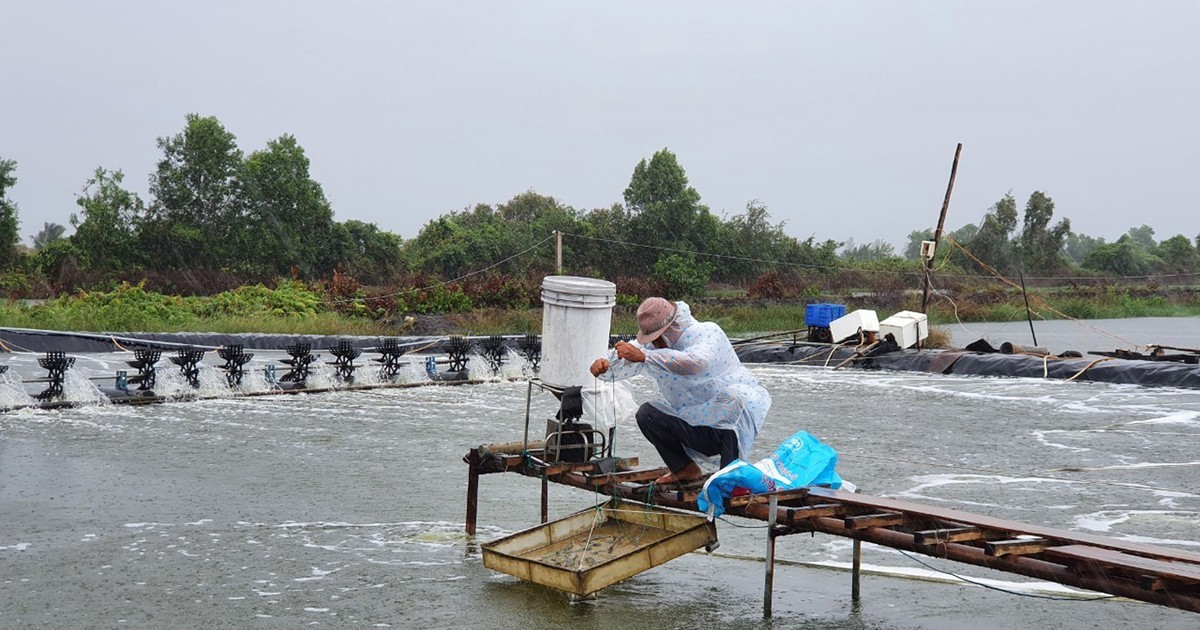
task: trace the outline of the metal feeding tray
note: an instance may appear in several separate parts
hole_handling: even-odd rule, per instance
[[[699,515],[613,499],[607,503],[482,545],[484,567],[578,596],[586,596],[701,547],[714,548],[718,545],[715,525]]]

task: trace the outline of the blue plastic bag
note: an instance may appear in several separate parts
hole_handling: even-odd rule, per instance
[[[724,499],[731,496],[736,488],[743,488],[754,494],[819,485],[839,489],[843,482],[835,470],[837,459],[837,452],[805,431],[798,431],[778,447],[773,455],[752,465],[739,459],[710,476],[702,488],[697,501],[700,510],[707,513],[711,520],[724,513]]]

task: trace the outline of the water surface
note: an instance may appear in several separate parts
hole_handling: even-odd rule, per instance
[[[779,539],[773,621],[761,619],[764,535],[760,522],[734,518],[718,524],[722,545],[715,555],[691,554],[605,590],[595,602],[571,605],[562,594],[483,569],[478,544],[538,523],[538,482],[510,473],[482,477],[477,539],[463,535],[466,469],[460,458],[474,445],[521,439],[527,390],[525,383],[502,381],[479,385],[222,399],[136,407],[97,404],[63,411],[25,410],[0,414],[0,627],[162,628],[431,627],[545,628],[690,627],[935,628],[1124,627],[1195,628],[1197,615],[1135,602],[1103,600],[1011,575],[865,544],[861,605],[850,602],[850,540],[820,534]],[[1200,549],[1200,450],[1200,391],[1104,384],[821,369],[809,366],[753,366],[775,401],[753,456],[762,458],[794,431],[804,428],[840,450],[839,471],[866,492],[1037,524],[1192,550]],[[588,508],[605,497],[551,485],[551,518]],[[633,426],[619,428],[617,454],[639,455],[646,466],[660,461]],[[111,373],[125,356],[85,355],[77,363],[83,374]],[[37,375],[33,356],[5,355],[18,374]],[[554,399],[534,394],[534,425],[550,415]],[[652,394],[648,381],[636,386],[639,401]],[[975,583],[946,583],[952,573]]]

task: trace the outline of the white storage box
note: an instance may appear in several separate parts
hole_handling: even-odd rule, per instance
[[[859,309],[832,321],[829,326],[832,340],[836,343],[851,337],[856,337],[861,329],[864,332],[880,332],[880,325],[876,312],[872,310]]]
[[[928,327],[927,316],[922,313],[910,311],[901,311],[880,322],[880,336],[886,336],[889,332],[893,335],[901,348],[911,348],[928,337]]]

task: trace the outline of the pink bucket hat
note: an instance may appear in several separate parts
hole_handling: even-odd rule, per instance
[[[673,322],[677,313],[677,306],[661,297],[652,297],[646,299],[639,307],[637,311],[637,318],[639,330],[637,336],[637,341],[643,345],[649,344],[661,335]]]

